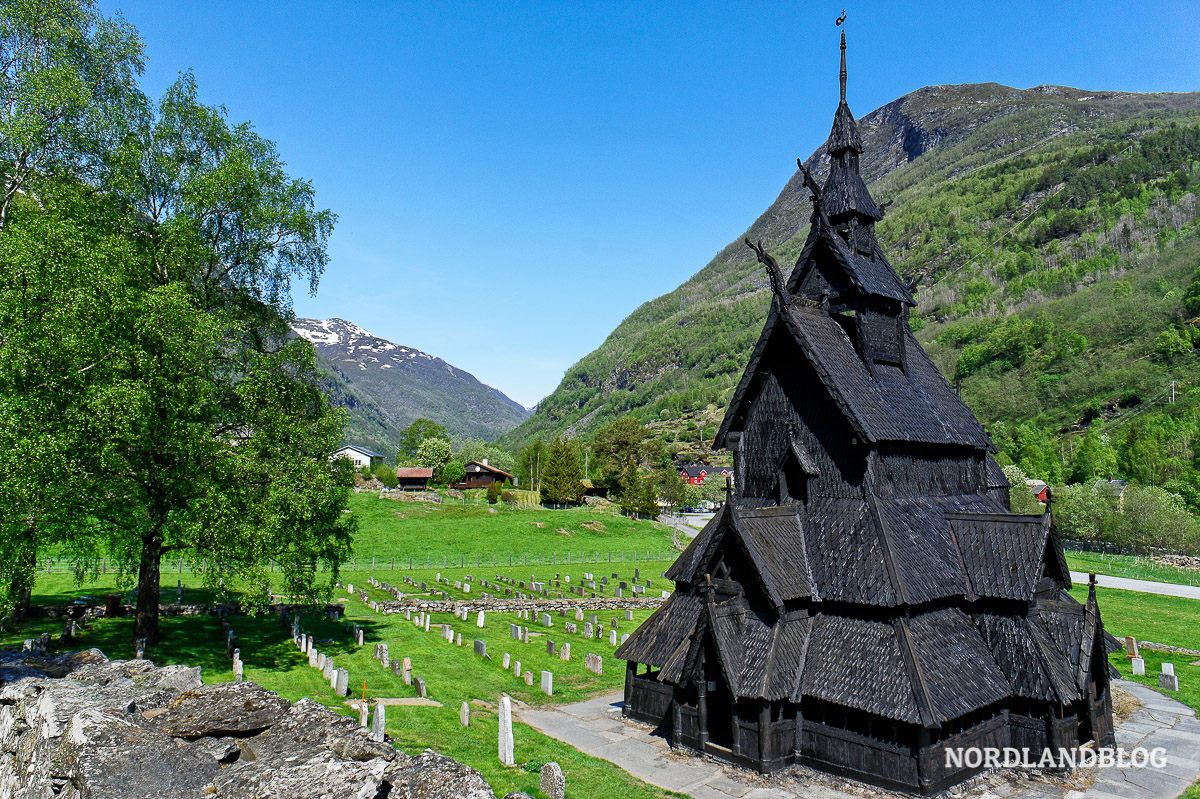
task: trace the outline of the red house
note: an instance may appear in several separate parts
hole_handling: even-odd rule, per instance
[[[709,474],[719,474],[722,478],[732,474],[732,469],[728,467],[711,466],[706,464],[692,464],[681,467],[680,471],[681,477],[684,481],[694,485],[701,485]]]

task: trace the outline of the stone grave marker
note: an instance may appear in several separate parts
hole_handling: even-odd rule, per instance
[[[518,661],[514,661],[513,670],[514,676],[519,678],[522,674],[521,663],[518,659]]]
[[[564,642],[560,649],[559,656],[561,660],[566,661],[570,661],[570,654],[571,646],[569,642]]]
[[[511,657],[510,653],[504,653],[502,659],[502,668],[506,670],[510,668],[511,664]]]
[[[343,697],[348,695],[349,685],[349,678],[348,671],[343,668],[339,668],[336,672],[335,695]]]
[[[592,673],[599,675],[603,675],[603,664],[602,657],[593,653],[588,653],[585,657],[585,668]]]
[[[556,649],[555,642],[551,639],[547,639],[546,644],[546,648],[547,654],[552,656],[556,654]]]
[[[414,676],[413,679],[419,697],[424,698],[428,697],[425,681],[419,676]]]
[[[486,658],[488,657],[485,640],[480,639],[474,639],[474,653],[479,656]]]
[[[1127,636],[1125,639],[1125,648],[1127,653],[1127,657],[1134,658],[1139,657],[1138,645],[1135,636]]]
[[[459,718],[460,726],[465,727],[469,727],[470,717],[470,711],[469,702],[463,701],[460,707],[460,714]]]
[[[543,670],[541,673],[541,689],[544,694],[548,696],[553,696],[553,673],[549,671]]]
[[[579,622],[583,621],[584,617],[583,610],[577,608],[575,615],[575,622]]]
[[[540,774],[539,789],[549,799],[565,799],[565,780],[561,768],[557,762],[552,761],[543,765]]]
[[[484,628],[485,624],[485,612],[482,610],[480,610],[477,615],[477,619],[476,623],[478,628]]]
[[[594,635],[594,630],[592,622],[588,621],[590,622],[585,622],[583,630],[583,634],[585,638],[592,638]]]
[[[541,618],[543,626],[548,627],[552,627],[552,619],[549,613],[543,613]]]
[[[633,609],[625,609],[625,617],[626,621],[633,621]]]
[[[620,644],[623,645],[629,637],[629,633],[626,633],[621,635],[620,640]]]
[[[514,744],[512,726],[511,701],[507,695],[501,695],[499,709],[498,750],[499,760],[502,765],[511,767],[516,765],[514,758]]]
[[[411,659],[408,657],[404,657],[402,661],[402,680],[405,685],[412,685],[412,674]]]
[[[613,629],[609,631],[609,644],[612,646],[617,646],[618,640],[617,636],[618,636],[617,630]]]
[[[371,739],[378,742],[383,742],[385,735],[386,713],[386,707],[382,702],[377,700],[375,706],[371,727]]]
[[[1174,663],[1165,662],[1161,664],[1161,672],[1158,676],[1158,682],[1161,689],[1172,691],[1179,691],[1179,685],[1178,677],[1174,671]]]
[[[1131,657],[1132,672],[1134,675],[1143,676],[1145,675],[1145,660],[1140,657]]]
[[[534,675],[532,670],[527,670],[524,674],[524,679],[527,686],[532,686],[534,679]]]

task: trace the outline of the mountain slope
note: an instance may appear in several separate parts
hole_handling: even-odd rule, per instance
[[[1069,294],[1105,275],[1110,278],[1180,221],[1173,235],[1189,235],[1185,218],[1195,219],[1191,177],[1164,188],[1162,181],[1179,171],[1193,176],[1200,152],[1183,139],[1142,152],[1155,133],[1197,123],[1200,95],[1097,92],[1047,86],[1022,91],[996,84],[925,87],[875,110],[859,121],[865,148],[861,170],[886,217],[877,230],[895,268],[907,280],[919,280],[914,328],[934,322],[922,341],[932,340],[937,327],[961,317],[1000,316]],[[598,348],[569,369],[559,387],[540,403],[534,416],[501,438],[508,445],[559,433],[584,435],[624,414],[666,419],[708,408],[723,408],[759,333],[768,308],[767,281],[740,236],[677,290],[640,305]],[[795,261],[807,231],[811,205],[798,172],[745,235],[763,240],[784,265]],[[805,161],[820,184],[827,173],[827,159],[820,149]],[[956,367],[947,350],[939,363],[951,373]],[[1122,243],[1114,240],[1124,227],[1129,231]],[[1091,173],[1098,181],[1073,179]]]
[[[350,416],[346,440],[392,455],[397,450],[399,433],[419,417],[431,419],[445,426],[452,436],[490,440],[527,418],[529,411],[496,389],[479,382],[473,375],[429,354],[382,339],[345,320],[335,318],[327,320],[297,319],[292,326],[296,334],[314,343],[320,365],[327,377],[325,389],[335,404],[347,409]]]

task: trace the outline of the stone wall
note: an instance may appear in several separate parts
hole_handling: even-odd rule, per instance
[[[524,599],[491,597],[484,599],[462,600],[432,600],[412,598],[399,601],[386,601],[378,603],[378,613],[402,613],[406,610],[448,613],[463,609],[473,612],[482,610],[488,612],[547,612],[563,610],[574,611],[578,609],[589,611],[625,609],[654,609],[666,602],[666,598],[623,599],[609,598],[581,599],[552,599],[546,598]]]
[[[494,794],[476,770],[428,750],[414,758],[371,738],[366,728],[306,698],[294,704],[251,682],[202,685],[199,668],[179,666],[156,667],[147,660],[110,661],[97,649],[57,655],[0,650],[0,797],[15,799],[133,799],[167,797],[178,799],[316,799],[322,797],[413,799],[494,799]]]

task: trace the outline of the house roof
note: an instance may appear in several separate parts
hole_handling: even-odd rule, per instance
[[[811,364],[817,376],[855,430],[870,442],[884,441],[959,444],[992,451],[994,447],[982,426],[946,381],[906,327],[905,366],[874,364],[870,370],[858,354],[846,331],[826,310],[799,305],[782,309],[776,302],[728,410],[713,446],[724,447],[727,433],[739,427],[759,387],[759,369],[776,329],[797,347],[803,357]]]
[[[381,454],[360,446],[347,444],[337,449],[334,454],[348,450],[352,450],[368,456],[372,458],[384,458],[385,456]]]
[[[471,461],[466,464],[466,467],[477,466],[484,470],[513,479],[514,479],[514,475],[490,465],[477,461]]]
[[[431,479],[433,475],[433,469],[425,467],[401,467],[396,469],[396,478],[417,479]]]

